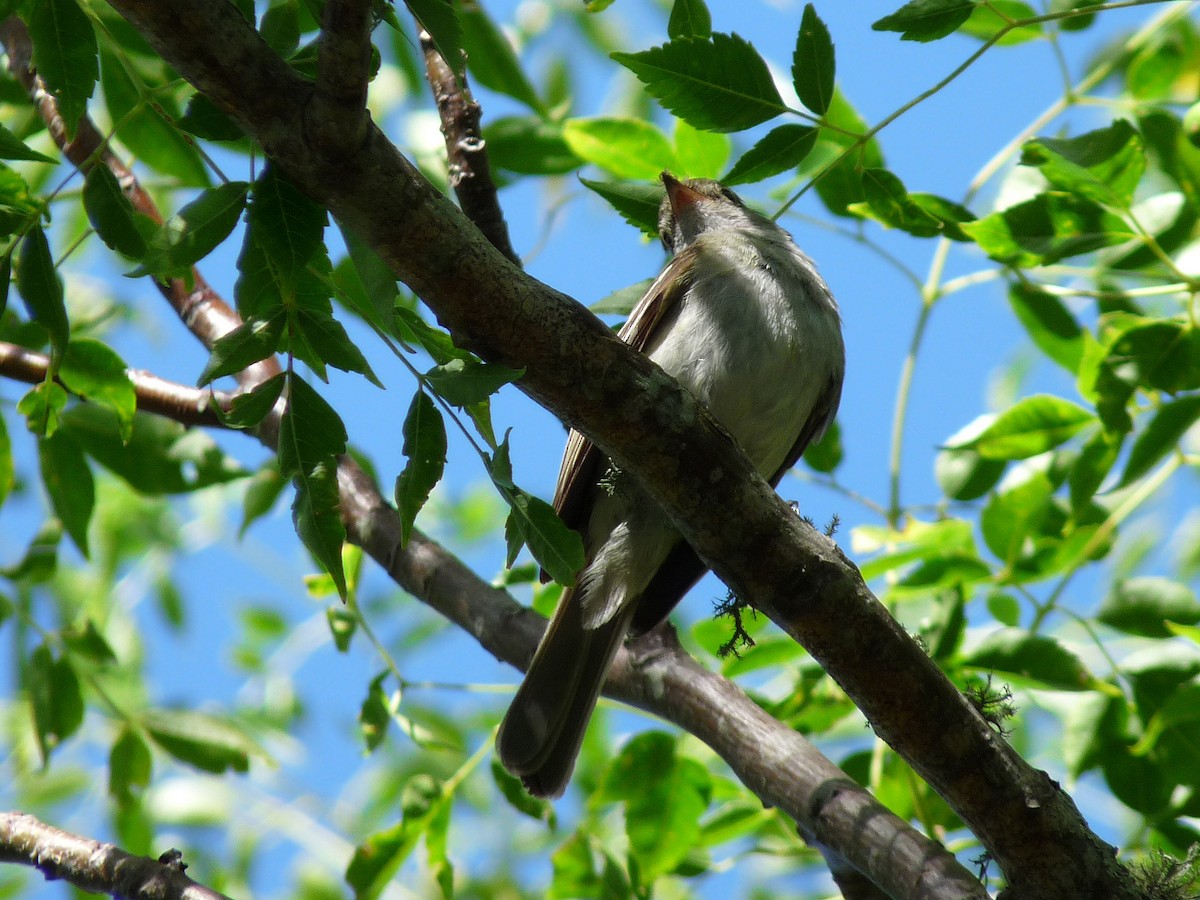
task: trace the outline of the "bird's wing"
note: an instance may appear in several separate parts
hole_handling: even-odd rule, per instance
[[[575,430],[571,430],[563,457],[554,499],[554,508],[568,526],[580,531],[584,529],[590,514],[595,483],[602,474],[598,471],[602,454],[591,441]],[[636,305],[619,333],[619,337],[639,352],[644,352],[654,341],[656,329],[683,294],[690,282],[685,273],[693,270],[692,261],[696,251],[689,247],[674,257]]]
[[[781,466],[770,478],[771,486],[777,486],[783,475],[795,465],[811,443],[819,439],[834,420],[839,406],[842,390],[842,385],[839,379],[832,375],[817,399],[797,438]]]

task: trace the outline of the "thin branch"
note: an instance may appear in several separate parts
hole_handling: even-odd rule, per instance
[[[692,396],[643,355],[635,353],[579,304],[526,275],[492,247],[379,131],[353,153],[330,155],[303,140],[304,112],[312,87],[265,47],[235,7],[221,0],[164,5],[153,0],[109,0],[171,65],[234,117],[296,185],[363,237],[453,333],[459,345],[475,350],[487,361],[525,370],[517,387],[586,435],[656,499],[691,545],[737,595],[764,612],[802,644],[864,712],[876,731],[940,793],[988,848],[1008,879],[1012,895],[1026,898],[1133,897],[1134,887],[1110,845],[1091,832],[1069,796],[1001,740],[872,594],[855,566],[837,547],[794,515]]]
[[[222,392],[194,388],[178,384],[140,370],[127,370],[126,374],[133,384],[137,399],[137,410],[161,415],[185,425],[219,427],[223,424],[213,408],[214,402],[223,409],[229,409],[233,398]],[[11,343],[0,342],[0,376],[31,384],[37,384],[46,380],[51,361],[48,356]]]
[[[481,130],[481,108],[470,92],[464,72],[460,79],[443,58],[429,34],[422,29],[420,39],[426,65],[427,77],[432,88],[446,145],[450,181],[463,212],[501,253],[518,266],[522,263],[512,246],[495,184],[492,178],[488,154]]]
[[[194,881],[186,876],[177,850],[166,851],[158,860],[130,854],[113,845],[89,839],[46,825],[31,815],[18,812],[1,812],[0,817],[0,862],[24,864],[38,869],[50,880],[63,880],[83,890],[136,900],[230,900],[226,896]]]
[[[371,61],[372,0],[331,0],[325,6],[324,20],[318,46],[317,75],[307,133],[331,152],[357,147],[367,136],[370,120],[366,107]]]

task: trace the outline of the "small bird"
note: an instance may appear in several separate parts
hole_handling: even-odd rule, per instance
[[[837,304],[814,265],[781,227],[748,207],[736,194],[712,179],[678,180],[664,171],[666,194],[660,209],[660,237],[667,251],[675,254],[630,315],[619,336],[652,359],[706,405],[773,486],[835,419],[842,389],[845,356]],[[566,789],[588,724],[612,660],[627,635],[644,633],[664,619],[707,568],[652,499],[580,433],[570,432],[556,488],[555,508],[566,523],[582,534],[587,562],[574,587],[567,588],[500,728],[496,744],[502,764],[536,797],[557,797]]]

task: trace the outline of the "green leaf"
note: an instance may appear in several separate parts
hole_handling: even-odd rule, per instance
[[[227,142],[241,140],[245,135],[241,128],[214,104],[207,95],[196,93],[189,98],[184,115],[177,122],[178,126],[186,132],[206,140]]]
[[[269,7],[262,15],[259,27],[259,32],[264,42],[277,54],[284,57],[291,55],[298,48],[300,37],[300,27],[297,4],[283,3]]]
[[[190,139],[169,118],[170,97],[162,92],[154,93],[152,102],[143,94],[148,92],[147,86],[136,83],[118,55],[106,48],[101,51],[101,79],[110,119],[116,124],[118,139],[142,161],[153,169],[175,179],[180,185],[188,187],[208,187],[210,183],[206,165]]]
[[[69,329],[62,284],[57,274],[46,236],[40,225],[34,225],[21,241],[20,252],[15,268],[16,283],[30,317],[45,328],[49,335],[56,359],[60,359],[68,343]]]
[[[44,644],[34,650],[25,671],[25,687],[29,695],[39,748],[44,765],[48,763],[51,752],[76,731],[82,723],[85,709],[78,677],[67,658],[55,658]]]
[[[1068,475],[1068,482],[1072,508],[1079,511],[1090,503],[1111,469],[1120,451],[1122,442],[1120,437],[1105,429],[1099,429],[1084,444]]]
[[[1036,534],[1049,512],[1053,486],[1045,475],[1038,473],[1030,477],[1024,482],[992,497],[981,513],[980,526],[986,545],[1007,568],[1011,569],[1025,553],[1027,542]]]
[[[384,689],[384,682],[389,678],[389,671],[383,671],[370,682],[367,695],[360,707],[358,719],[360,732],[368,753],[372,752],[382,744],[386,737],[392,714],[394,701]]]
[[[316,355],[319,361],[344,371],[362,374],[378,387],[383,387],[359,348],[350,338],[344,327],[327,312],[312,309],[298,308],[289,316],[291,348],[296,352],[299,341],[303,341]],[[297,353],[307,362],[309,356]]]
[[[903,40],[922,42],[934,41],[953,33],[970,17],[976,5],[976,0],[912,0],[897,11],[874,22],[871,29],[878,31],[900,32]]]
[[[1053,295],[1024,283],[1015,283],[1009,291],[1009,300],[1017,317],[1036,346],[1050,358],[1073,374],[1078,374],[1084,350],[1083,329],[1063,303]]]
[[[326,610],[327,619],[332,637],[337,651],[343,653],[348,652],[352,638],[357,628],[357,620],[352,613],[339,607],[329,606]]]
[[[247,473],[237,462],[226,456],[208,435],[155,415],[140,413],[133,418],[131,432],[126,440],[121,423],[111,411],[95,405],[77,405],[63,416],[63,430],[93,458],[143,494],[152,495],[184,493],[245,477]]]
[[[88,528],[95,501],[95,494],[93,478],[81,448],[72,438],[60,432],[40,439],[38,445],[42,481],[55,514],[84,557],[88,556]]]
[[[141,263],[129,276],[134,277],[150,274],[160,277],[170,277],[185,272],[211,252],[227,238],[237,224],[245,205],[249,185],[244,182],[229,182],[218,187],[204,191],[161,226],[149,239],[146,253]]]
[[[250,428],[259,424],[273,409],[282,393],[285,382],[286,375],[282,372],[256,385],[248,392],[237,394],[233,399],[230,410],[221,414],[222,422],[230,427],[240,429]]]
[[[505,385],[519,379],[524,370],[513,370],[502,366],[471,360],[453,359],[428,371],[425,376],[434,391],[450,404],[463,407],[485,400]]]
[[[1146,474],[1164,457],[1175,449],[1184,436],[1200,417],[1200,395],[1190,395],[1165,403],[1157,410],[1147,426],[1134,442],[1125,469],[1116,488],[1123,487],[1137,480]]]
[[[281,494],[287,483],[280,473],[275,460],[269,460],[249,480],[243,502],[243,515],[238,537],[242,537],[253,522],[270,511]]]
[[[519,779],[508,773],[498,759],[493,759],[490,768],[494,782],[507,802],[519,812],[537,821],[546,822],[553,828],[557,821],[552,802],[535,798],[524,789]]]
[[[3,416],[0,416],[0,507],[2,507],[16,483],[15,471],[12,452],[12,443]]]
[[[153,767],[151,752],[145,741],[127,725],[121,731],[110,751],[108,765],[109,773],[108,790],[110,795],[120,803],[124,803],[139,795],[149,785]]]
[[[573,153],[564,138],[562,125],[533,116],[500,118],[486,125],[483,131],[490,162],[495,167],[520,174],[535,175],[553,175],[564,174],[579,168],[583,161]]]
[[[446,460],[447,440],[444,422],[433,400],[423,391],[419,390],[413,398],[403,426],[403,452],[407,461],[395,484],[395,499],[401,523],[401,544],[407,544],[416,517],[428,498],[433,488],[441,479]]]
[[[6,127],[0,123],[0,159],[11,160],[25,160],[48,163],[54,163],[58,161],[32,149]]]
[[[1020,267],[1048,265],[1067,258],[1131,240],[1136,236],[1122,219],[1085,197],[1057,192],[1047,192],[1021,203],[962,226],[963,230],[990,256],[1000,262]]]
[[[700,129],[722,132],[742,131],[788,111],[762,58],[750,44],[736,34],[713,33],[708,40],[680,39],[640,53],[612,53],[612,58],[632,71],[647,87],[648,92],[659,100],[665,108]]]
[[[299,272],[304,269],[322,244],[323,231],[327,217],[324,209],[312,201],[279,173],[276,166],[268,165],[251,189],[247,220],[250,228],[254,230],[254,237],[273,265],[276,279],[291,289]]]
[[[441,787],[432,776],[422,773],[412,777],[404,787],[402,794],[402,820],[390,828],[375,833],[357,847],[345,873],[345,880],[354,890],[356,900],[373,900],[380,895],[392,880],[396,872],[415,849],[420,839],[450,800],[443,795]]]
[[[1088,690],[1096,681],[1079,657],[1053,638],[1015,628],[1005,628],[988,635],[979,646],[965,656],[962,664],[973,667],[1025,678],[1053,689],[1073,691]]]
[[[467,65],[471,74],[479,84],[518,100],[543,117],[547,114],[533,85],[525,74],[518,58],[507,38],[478,4],[464,5],[458,7],[459,20],[462,28],[462,45],[467,54]]]
[[[337,222],[349,253],[347,258],[334,269],[334,280],[345,293],[338,296],[354,312],[383,333],[395,336],[397,332],[395,325],[393,311],[396,305],[398,289],[395,275],[377,253],[343,223]]]
[[[565,525],[550,504],[514,486],[501,491],[511,508],[505,530],[516,535],[528,546],[534,558],[555,581],[565,586],[573,586],[577,574],[584,566],[585,560],[582,540],[579,534]]]
[[[1110,126],[1070,139],[1039,138],[1024,145],[1020,163],[1027,166],[1036,167],[1054,188],[1077,194],[1106,205],[1127,209],[1132,201],[1134,192],[1146,167],[1146,156],[1141,137],[1127,120],[1117,120]]]
[[[624,801],[626,833],[641,876],[649,882],[672,871],[683,861],[700,834],[700,818],[708,806],[712,792],[711,776],[699,762],[676,754],[676,738],[661,732],[651,732],[636,736],[625,746],[606,774],[599,793],[603,799]]]
[[[805,6],[793,56],[792,75],[797,94],[804,106],[816,115],[821,116],[828,110],[833,98],[835,82],[835,60],[834,47],[827,27],[817,14],[811,2]]]
[[[655,278],[647,278],[625,287],[616,290],[592,304],[589,308],[596,315],[614,314],[627,316],[653,283]]]
[[[668,37],[673,40],[684,38],[708,38],[712,32],[711,14],[703,0],[674,0],[667,25]]]
[[[31,224],[42,220],[47,215],[47,207],[42,198],[31,194],[29,186],[21,175],[6,165],[0,163],[0,238],[23,234]],[[4,250],[5,256],[11,255],[12,250],[10,246]]]
[[[110,248],[128,257],[136,259],[141,258],[147,248],[146,242],[137,225],[133,208],[111,171],[103,163],[91,167],[86,176],[83,191],[83,203],[89,221],[103,242]]]
[[[87,618],[82,627],[72,626],[62,631],[61,636],[64,644],[72,656],[79,658],[93,665],[102,666],[117,662],[117,657],[106,639],[100,634],[91,618]]]
[[[1010,26],[1016,21],[1036,18],[1037,14],[1029,5],[1018,0],[988,0],[988,2],[977,6],[959,31],[983,41],[990,41],[1003,30],[1004,34],[995,42],[995,46],[1011,46],[1039,38],[1044,34],[1040,22],[1032,21],[1015,28]]]
[[[1183,321],[1134,318],[1114,336],[1104,362],[1112,370],[1127,370],[1132,366],[1137,385],[1172,393],[1200,388],[1200,330]]]
[[[580,177],[580,182],[604,198],[628,222],[649,236],[657,236],[658,230],[659,209],[666,192],[660,183],[651,185],[635,182],[604,182],[594,181]]]
[[[981,434],[960,446],[973,449],[986,459],[1000,460],[1023,459],[1042,453],[1065,442],[1087,424],[1095,421],[1095,416],[1083,408],[1061,398],[1050,395],[1036,395],[1022,400],[1000,414]]]
[[[1151,638],[1166,638],[1173,635],[1166,622],[1193,625],[1200,623],[1200,602],[1193,591],[1185,584],[1165,577],[1138,577],[1115,582],[1096,615],[1097,619],[1105,624],[1124,632]]]
[[[33,65],[56,102],[69,138],[74,138],[80,120],[85,114],[88,101],[92,95],[98,77],[97,42],[91,21],[74,0],[36,0],[30,4],[27,22],[33,46]]]
[[[307,472],[345,452],[348,435],[342,422],[334,409],[310,386],[302,379],[294,375],[288,375],[288,406],[282,418],[279,445],[279,459],[281,472],[286,476]]]
[[[278,314],[266,320],[249,319],[230,332],[214,342],[210,358],[198,379],[198,386],[204,386],[221,377],[238,373],[255,363],[272,355],[278,347],[283,334],[286,319],[284,315]]]
[[[655,181],[663,170],[676,171],[679,167],[672,146],[665,135],[649,122],[637,119],[597,118],[568,120],[563,127],[563,138],[573,153],[585,161],[592,163],[623,179]]]
[[[866,123],[840,89],[835,88],[833,99],[822,120],[827,127],[820,128],[815,149],[803,161],[800,174],[816,180],[816,189],[822,201],[832,213],[842,216],[851,216],[849,205],[866,200],[861,174],[865,168],[883,168],[884,160],[878,141],[874,138],[861,142],[868,129]]]
[[[815,471],[828,474],[834,472],[844,459],[844,450],[841,438],[841,430],[838,422],[834,421],[826,430],[820,439],[814,443],[810,444],[803,454],[803,460],[809,467]]]
[[[313,422],[324,417],[307,408],[308,403],[301,404],[301,410],[293,416],[297,394],[294,386],[302,382],[292,377],[292,398],[281,429],[280,444],[280,467],[288,472],[286,457],[296,456],[306,464],[293,472],[296,495],[292,508],[293,520],[297,533],[308,550],[329,575],[343,602],[347,600],[348,590],[342,557],[346,534],[341,516],[336,461],[333,456],[321,456],[309,463],[308,457],[316,455],[324,444],[335,443],[326,437],[312,433]],[[344,451],[345,433],[344,428],[334,412],[336,427],[340,429],[341,444]],[[296,427],[299,417],[302,427]]]
[[[731,152],[732,143],[728,135],[698,130],[682,119],[676,119],[674,135],[675,153],[678,168],[676,173],[685,178],[717,178],[728,160]]]
[[[457,347],[450,336],[443,331],[429,324],[414,310],[401,306],[395,306],[393,314],[397,324],[397,329],[406,342],[418,345],[425,350],[436,363],[443,364],[455,359],[467,361],[475,359],[470,353]]]
[[[34,387],[18,402],[17,411],[26,417],[28,430],[40,437],[50,437],[60,428],[61,414],[67,404],[68,394],[57,382],[42,382]]]
[[[432,38],[440,54],[450,68],[461,75],[465,71],[466,60],[463,47],[463,30],[453,4],[448,0],[406,0],[407,6],[420,25]]]
[[[977,418],[949,437],[935,459],[935,476],[945,495],[950,499],[968,501],[981,497],[993,488],[1005,471],[1006,464],[1004,460],[986,459],[968,445],[986,430],[995,419],[995,415],[987,414]]]
[[[59,372],[59,377],[66,388],[75,394],[111,410],[116,416],[123,440],[128,440],[131,435],[133,418],[137,408],[137,395],[123,360],[106,344],[93,338],[76,338],[69,342]]]
[[[941,230],[941,223],[918,206],[909,202],[907,190],[900,179],[888,170],[880,168],[865,168],[862,173],[866,202],[866,210],[858,206],[852,208],[857,212],[864,212],[889,227],[895,227],[921,237],[937,236]]]
[[[761,181],[772,176],[794,168],[812,151],[817,141],[818,129],[798,124],[786,124],[775,127],[742,155],[721,181],[728,186]]]
[[[144,711],[141,715],[141,724],[152,741],[172,757],[206,772],[220,774],[230,770],[241,772],[248,772],[250,756],[267,757],[262,748],[229,718],[187,709],[158,708]]]

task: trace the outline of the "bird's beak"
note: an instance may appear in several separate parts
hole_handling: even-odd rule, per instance
[[[684,183],[674,177],[671,173],[664,171],[660,177],[666,189],[674,215],[678,218],[683,211],[702,199],[702,195]]]

